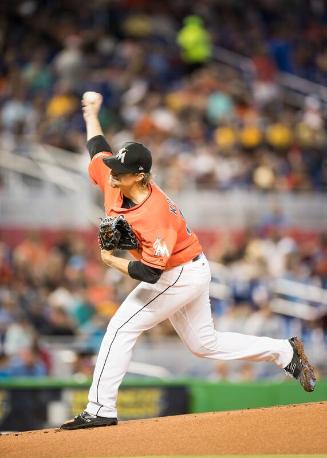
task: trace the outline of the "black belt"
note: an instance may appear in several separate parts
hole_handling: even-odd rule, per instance
[[[200,259],[202,255],[202,253],[199,254],[192,259],[191,262],[194,262]]]

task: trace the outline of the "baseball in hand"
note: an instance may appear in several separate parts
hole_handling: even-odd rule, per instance
[[[99,94],[95,92],[91,91],[88,91],[83,94],[83,100],[88,103],[95,103],[99,98]]]

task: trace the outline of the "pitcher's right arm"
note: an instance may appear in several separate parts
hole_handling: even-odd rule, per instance
[[[99,113],[103,100],[102,95],[98,93],[92,93],[93,95],[92,100],[88,99],[84,93],[82,100],[83,117],[85,121],[87,137],[87,146],[91,160],[89,167],[89,173],[93,182],[97,184],[102,191],[104,190],[104,183],[107,178],[108,180],[109,169],[104,165],[102,160],[104,156],[112,155],[111,147],[107,142],[103,134],[103,131],[99,119]]]

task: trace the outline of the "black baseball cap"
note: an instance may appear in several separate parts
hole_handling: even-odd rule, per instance
[[[150,172],[152,164],[152,158],[151,153],[143,144],[135,142],[129,142],[124,144],[122,148],[118,152],[115,156],[111,156],[103,159],[103,162],[116,174]]]

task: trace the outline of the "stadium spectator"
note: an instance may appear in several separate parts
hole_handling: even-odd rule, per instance
[[[21,349],[17,355],[13,356],[8,366],[9,376],[14,377],[38,377],[47,375],[47,371],[46,367],[44,363],[40,357],[37,351],[31,348]]]
[[[205,28],[201,17],[194,15],[185,17],[183,27],[178,32],[177,41],[181,48],[182,52],[182,58],[189,66],[188,70],[191,70],[200,66],[208,62],[212,56],[212,52],[213,54],[211,39],[210,35]]]

